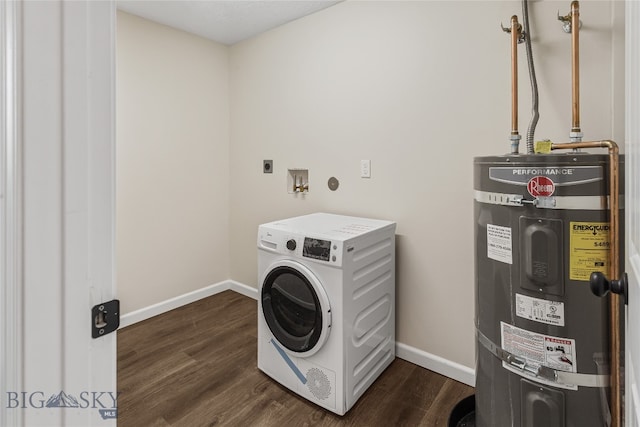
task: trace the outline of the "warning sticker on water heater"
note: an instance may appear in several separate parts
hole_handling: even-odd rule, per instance
[[[570,280],[588,281],[592,272],[598,271],[606,273],[609,265],[609,250],[610,246],[609,233],[610,226],[608,222],[570,222]]]
[[[542,323],[558,326],[565,326],[564,303],[556,301],[546,300],[527,296],[515,293],[516,311],[516,315],[519,317]]]
[[[545,335],[519,328],[501,321],[501,348],[520,359],[526,363],[526,370],[503,361],[503,367],[511,371],[534,379],[539,382],[568,389],[577,390],[576,386],[549,382],[531,373],[537,371],[537,367],[544,366],[559,371],[577,373],[576,343],[574,339],[564,338]]]
[[[489,224],[487,224],[487,254],[488,258],[508,264],[512,264],[512,243],[511,228]]]

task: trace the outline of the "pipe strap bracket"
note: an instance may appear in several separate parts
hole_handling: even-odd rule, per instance
[[[493,342],[477,328],[476,333],[478,341],[483,347],[496,357],[518,371],[524,376],[528,378],[538,379],[557,384],[559,386],[568,386],[587,387],[602,388],[610,386],[610,375],[591,374],[567,372],[553,369],[548,367],[529,364],[526,359],[513,354],[505,350]]]
[[[609,206],[609,196],[561,196],[539,197],[532,200],[525,199],[522,195],[492,192],[488,192],[479,190],[475,190],[475,200],[480,203],[520,207],[527,205],[531,205],[541,209],[574,210],[606,210]],[[619,197],[619,203],[621,209],[623,206],[623,197]]]

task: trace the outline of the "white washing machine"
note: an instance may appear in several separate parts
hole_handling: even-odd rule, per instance
[[[322,407],[341,415],[348,411],[395,357],[395,222],[318,213],[260,225],[257,238],[259,286],[258,321],[258,368],[284,386]]]

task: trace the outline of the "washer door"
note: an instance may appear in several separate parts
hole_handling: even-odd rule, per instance
[[[317,352],[325,342],[329,334],[331,323],[331,311],[328,298],[325,291],[313,273],[303,265],[292,261],[282,261],[273,265],[269,268],[262,285],[261,296],[262,310],[265,320],[275,339],[284,347],[299,357],[309,356]]]

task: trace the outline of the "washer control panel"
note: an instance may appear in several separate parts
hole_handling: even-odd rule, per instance
[[[306,257],[316,259],[324,261],[330,261],[331,241],[306,237],[304,239],[302,256]]]
[[[294,257],[300,257],[331,265],[338,266],[342,265],[342,242],[338,241],[333,241],[319,237],[292,234],[277,230],[262,230],[259,234],[258,244],[259,248],[265,249]]]

